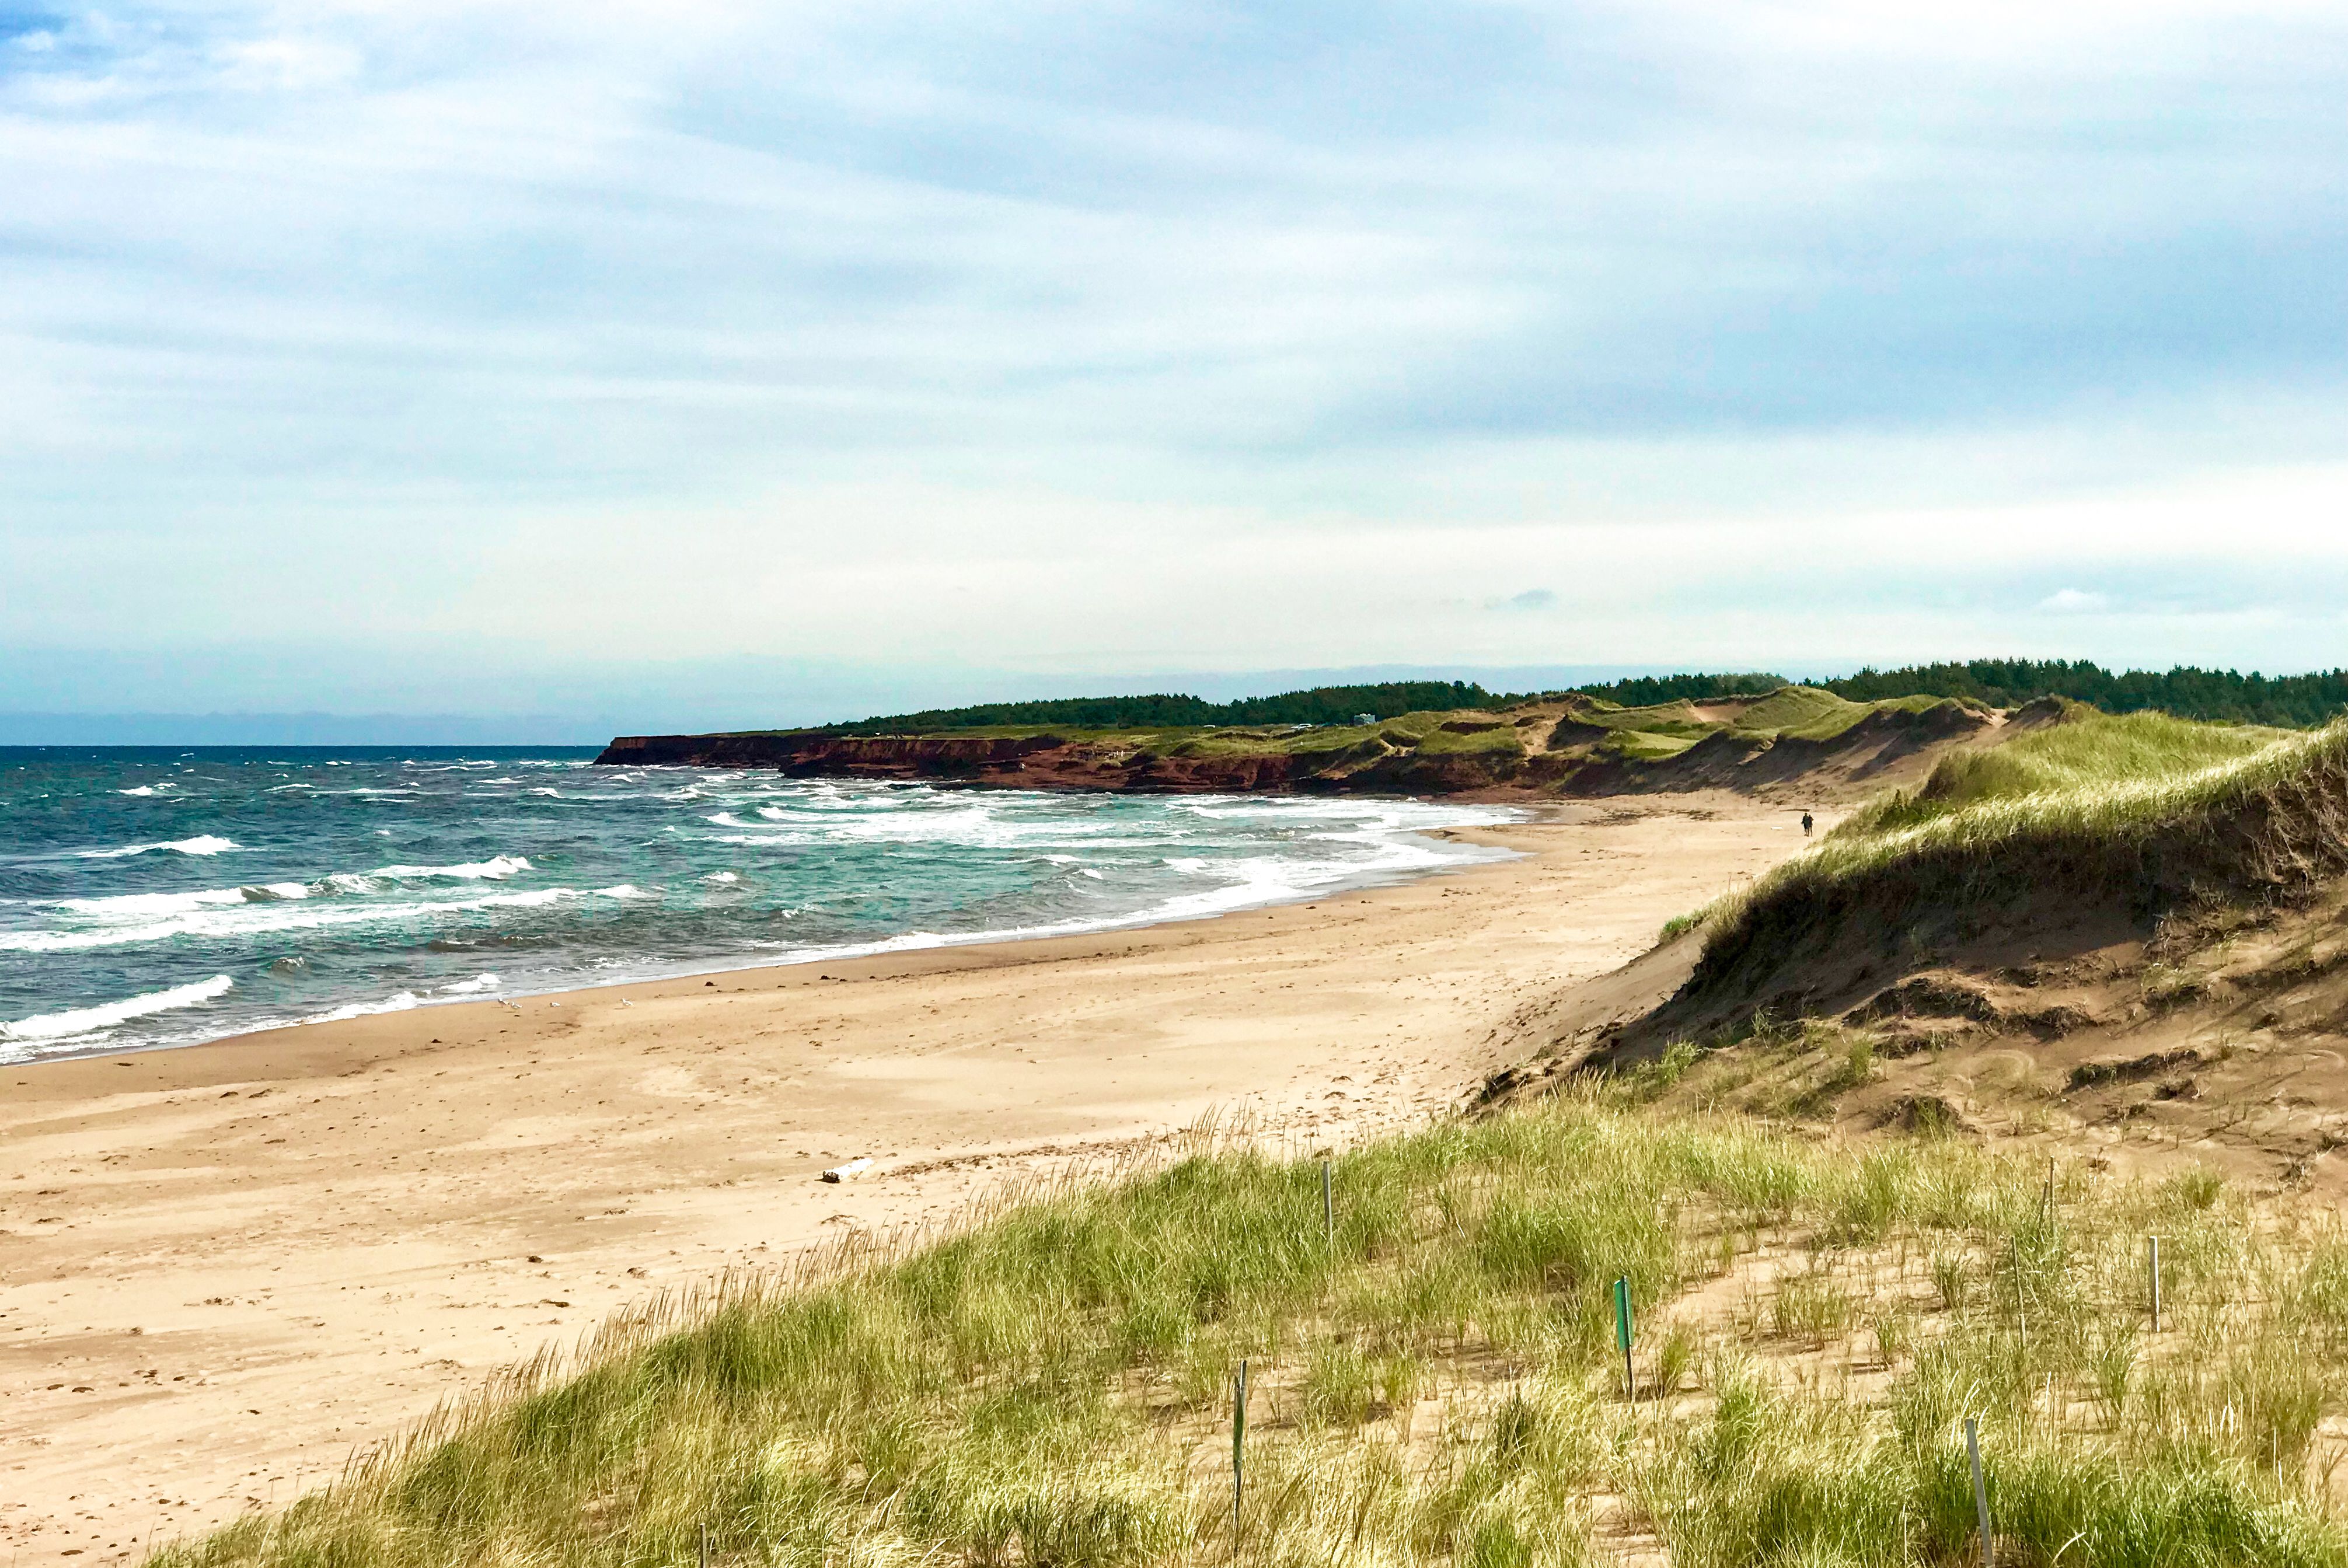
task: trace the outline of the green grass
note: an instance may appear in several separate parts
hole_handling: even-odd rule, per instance
[[[1678,701],[1633,709],[1598,701],[1582,702],[1572,709],[1572,717],[1612,731],[1612,747],[1623,756],[1657,761],[1675,754],[1708,734],[1725,732],[1748,742],[1787,738],[1815,741],[1831,740],[1879,711],[1922,712],[1942,704],[1947,699],[1921,696],[1855,702],[1818,688],[1788,684],[1746,704],[1731,721],[1703,718],[1693,702]]]
[[[1847,819],[1831,836],[1849,841],[1914,825],[1980,805],[2036,800],[2044,808],[2057,809],[2065,796],[2073,799],[2174,784],[2239,763],[2276,743],[2299,737],[2281,730],[2195,723],[2149,712],[2114,717],[2079,709],[2069,721],[2024,735],[1992,749],[1953,753],[1941,760],[1925,784],[1913,793],[1893,792]]]
[[[1242,1356],[1255,1387],[1241,1560],[1272,1564],[1572,1564],[1604,1559],[1594,1500],[1626,1497],[1684,1568],[1754,1563],[1954,1563],[1972,1552],[1959,1430],[1980,1419],[2004,1560],[2031,1563],[2348,1564],[2322,1506],[2320,1474],[2340,1446],[2316,1430],[2348,1386],[2348,1248],[2326,1220],[2251,1205],[2212,1180],[2135,1184],[2065,1173],[2049,1207],[2041,1166],[1945,1140],[1824,1146],[1730,1116],[1669,1117],[1601,1091],[1478,1122],[1447,1122],[1339,1159],[1337,1232],[1323,1236],[1319,1165],[1220,1146],[1111,1182],[1041,1189],[958,1235],[892,1252],[844,1251],[796,1281],[740,1278],[615,1325],[572,1366],[541,1366],[372,1457],[323,1493],[157,1554],[159,1567],[698,1563],[825,1564],[1167,1564],[1232,1561],[1227,1389]],[[1632,1282],[1645,1399],[1623,1399],[1607,1300],[1617,1275]],[[2170,1266],[2164,1333],[2144,1324],[2141,1248],[2157,1231]],[[1755,1305],[1699,1313],[1687,1293],[1730,1269]]]
[[[2301,884],[2347,856],[2325,794],[2348,760],[2348,721],[2312,733],[2199,724],[2147,712],[2117,717],[2091,713],[1987,750],[1948,756],[1919,791],[1883,795],[1855,813],[1813,848],[1704,912],[1708,937],[1697,982],[1775,961],[1788,944],[1817,944],[1822,920],[1849,920],[1863,905],[1869,923],[1896,930],[1920,914],[1947,921],[2013,897],[2059,891],[2079,901],[2121,897],[2132,909],[2158,912],[2185,899]]]
[[[1681,754],[1695,743],[1690,738],[1636,729],[1622,728],[1611,731],[1606,744],[1607,748],[1626,760],[1647,762],[1664,760]]]

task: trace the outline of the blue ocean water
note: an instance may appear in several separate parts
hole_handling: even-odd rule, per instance
[[[1406,800],[1149,796],[933,789],[924,785],[789,780],[769,772],[589,766],[593,750],[496,748],[234,749],[0,749],[0,1061],[193,1042],[281,1023],[344,1018],[448,1001],[1009,936],[1064,933],[1198,916],[1409,876],[1492,856],[1426,836],[1429,829],[1507,821],[1506,810]]]

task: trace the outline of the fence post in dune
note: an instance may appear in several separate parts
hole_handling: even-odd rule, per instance
[[[1324,1216],[1324,1241],[1334,1248],[1334,1232],[1333,1180],[1331,1161],[1323,1160],[1322,1163],[1323,1190]]]
[[[2162,1311],[2162,1286],[2160,1258],[2160,1239],[2157,1235],[2149,1237],[2149,1257],[2148,1266],[2152,1332],[2159,1334]]]
[[[1248,1375],[1246,1358],[1241,1358],[1234,1381],[1234,1398],[1232,1425],[1233,1480],[1233,1516],[1232,1553],[1235,1560],[1239,1556],[1242,1540],[1242,1510],[1244,1485],[1244,1446],[1245,1442]]]
[[[1624,1365],[1626,1399],[1635,1400],[1635,1379],[1632,1359],[1632,1322],[1630,1292],[1627,1276],[1619,1276],[1613,1285],[1617,1337]]]
[[[1992,1521],[1981,1459],[1976,1419],[1968,1415],[1964,1422],[1972,1480],[1982,1545],[1982,1568],[1994,1568]]]

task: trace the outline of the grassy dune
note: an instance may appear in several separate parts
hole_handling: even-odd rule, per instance
[[[2204,897],[2260,898],[2293,893],[2348,866],[2348,720],[2312,733],[2203,724],[2146,712],[2118,717],[2082,711],[2072,721],[2026,734],[1993,749],[1948,755],[1918,791],[1891,793],[1859,810],[1813,849],[1700,914],[1707,934],[1696,981],[1709,987],[1733,972],[1749,978],[1856,925],[1881,931],[1981,919],[2018,899],[2054,899],[2080,908],[2109,905],[2152,916]]]
[[[1812,1144],[1725,1114],[1664,1119],[1637,1102],[1679,1070],[1666,1065],[1628,1085],[1370,1146],[1334,1163],[1335,1234],[1324,1234],[1320,1165],[1225,1144],[1121,1176],[1034,1192],[960,1235],[888,1254],[844,1252],[793,1281],[744,1279],[614,1326],[572,1367],[545,1366],[357,1465],[330,1491],[158,1555],[160,1565],[592,1564],[1569,1564],[1608,1560],[1658,1536],[1677,1565],[1954,1563],[1977,1550],[1961,1422],[1978,1418],[2004,1563],[2348,1564],[2323,1495],[2341,1445],[2317,1429],[2348,1389],[2348,1245],[2327,1219],[2252,1204],[2198,1171],[2156,1184],[2104,1179],[1926,1137],[1862,1150]],[[1253,1370],[1245,1508],[1232,1532],[1229,1390],[1241,1357]],[[1638,1399],[1624,1398],[1608,1299],[1625,1276],[1639,1313]],[[2168,1312],[2157,1335],[2147,1323],[2143,1246],[2164,1236]]]
[[[2288,743],[2275,756],[2286,763],[2307,748],[2309,734],[2259,727],[2207,724],[2149,712],[2113,716],[2075,709],[2069,721],[2028,733],[1992,750],[1954,753],[1941,760],[1925,784],[1914,793],[1894,792],[1851,816],[1828,839],[1845,846],[1981,806],[1974,826],[1993,831],[2119,804],[2126,815],[2141,816],[2188,805],[2197,789],[2270,748]]]

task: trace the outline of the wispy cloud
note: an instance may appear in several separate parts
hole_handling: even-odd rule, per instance
[[[600,624],[678,622],[699,597],[755,582],[787,611],[692,625],[747,652],[883,651],[890,617],[841,624],[797,604],[818,580],[906,603],[950,649],[1165,667],[1219,658],[1346,662],[1477,641],[1495,657],[1638,658],[1613,646],[1555,650],[1540,615],[1447,621],[1420,590],[1446,540],[1507,536],[1525,560],[1440,568],[1452,604],[1575,610],[1576,636],[1609,636],[1585,611],[1622,584],[1570,569],[1591,530],[1706,528],[1752,544],[1682,562],[1671,587],[1692,599],[1761,592],[1726,563],[1839,554],[1864,581],[1963,548],[1837,532],[1849,518],[2044,505],[2055,520],[2016,546],[2046,580],[2119,540],[2094,507],[2189,494],[2200,508],[2137,564],[2184,580],[2239,472],[2314,472],[2348,456],[2348,301],[2334,274],[2348,243],[2348,20],[2329,5],[1513,5],[666,7],[0,4],[0,567],[20,571],[15,635],[57,642],[230,636],[252,605],[386,633],[492,613],[587,650]],[[1165,559],[1263,586],[1278,620],[1125,602]],[[1821,613],[1797,593],[1750,604],[1754,662]],[[1675,620],[1665,592],[1643,625],[1694,642],[1721,627]]]

